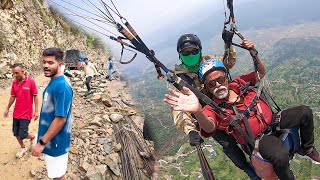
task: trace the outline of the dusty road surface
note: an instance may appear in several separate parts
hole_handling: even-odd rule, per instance
[[[31,174],[31,170],[36,170],[39,168],[45,168],[42,158],[37,158],[32,156],[30,150],[20,159],[17,159],[15,155],[19,150],[20,146],[17,141],[12,132],[12,117],[13,105],[10,109],[8,118],[4,118],[3,113],[8,103],[10,96],[10,92],[11,86],[9,86],[4,89],[0,89],[0,180],[28,180],[34,179]],[[47,78],[42,74],[35,79],[38,87],[39,95],[39,105],[41,108],[42,97],[42,93],[45,87],[49,81],[49,78]],[[38,121],[34,121],[32,120],[29,126],[29,132],[30,132],[36,135],[37,133]],[[26,147],[29,148],[30,146],[30,140],[25,140]],[[12,81],[11,79],[7,81]]]

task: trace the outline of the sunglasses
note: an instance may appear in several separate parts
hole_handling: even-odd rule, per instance
[[[180,54],[184,56],[189,56],[190,54],[195,55],[199,53],[201,51],[198,49],[195,50],[190,52],[191,51],[181,51]]]
[[[226,77],[225,76],[221,76],[213,80],[211,80],[207,83],[205,84],[210,88],[214,88],[215,87],[217,82],[220,84],[224,83],[226,81]]]

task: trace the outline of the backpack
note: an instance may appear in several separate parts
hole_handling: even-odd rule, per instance
[[[261,178],[267,180],[277,180],[278,178],[274,171],[273,166],[269,161],[264,159],[259,152],[257,147],[259,139],[257,140],[256,141],[255,148],[252,152],[251,157],[251,162],[254,168],[257,175]],[[293,128],[291,129],[279,129],[276,135],[279,138],[284,142],[284,148],[286,148],[289,153],[290,159],[292,159],[294,154],[294,153],[298,151],[300,146],[300,140],[298,130],[298,128]]]

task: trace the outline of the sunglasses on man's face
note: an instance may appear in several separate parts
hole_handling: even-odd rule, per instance
[[[214,88],[215,87],[217,82],[220,84],[222,84],[226,81],[226,77],[225,76],[221,76],[213,80],[211,80],[207,83],[205,84],[210,88]]]
[[[194,55],[198,54],[200,50],[198,49],[191,51],[181,51],[181,53],[180,51],[181,55],[185,56],[189,56],[190,54]]]

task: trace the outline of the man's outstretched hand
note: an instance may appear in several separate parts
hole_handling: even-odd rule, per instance
[[[166,94],[164,99],[162,100],[165,102],[169,104],[173,110],[178,111],[184,111],[194,113],[192,112],[197,112],[200,110],[201,106],[198,99],[193,92],[189,89],[185,87],[183,87],[183,91],[187,94],[183,94],[180,92],[176,91],[171,88],[169,88],[169,90],[172,95],[168,94]]]

